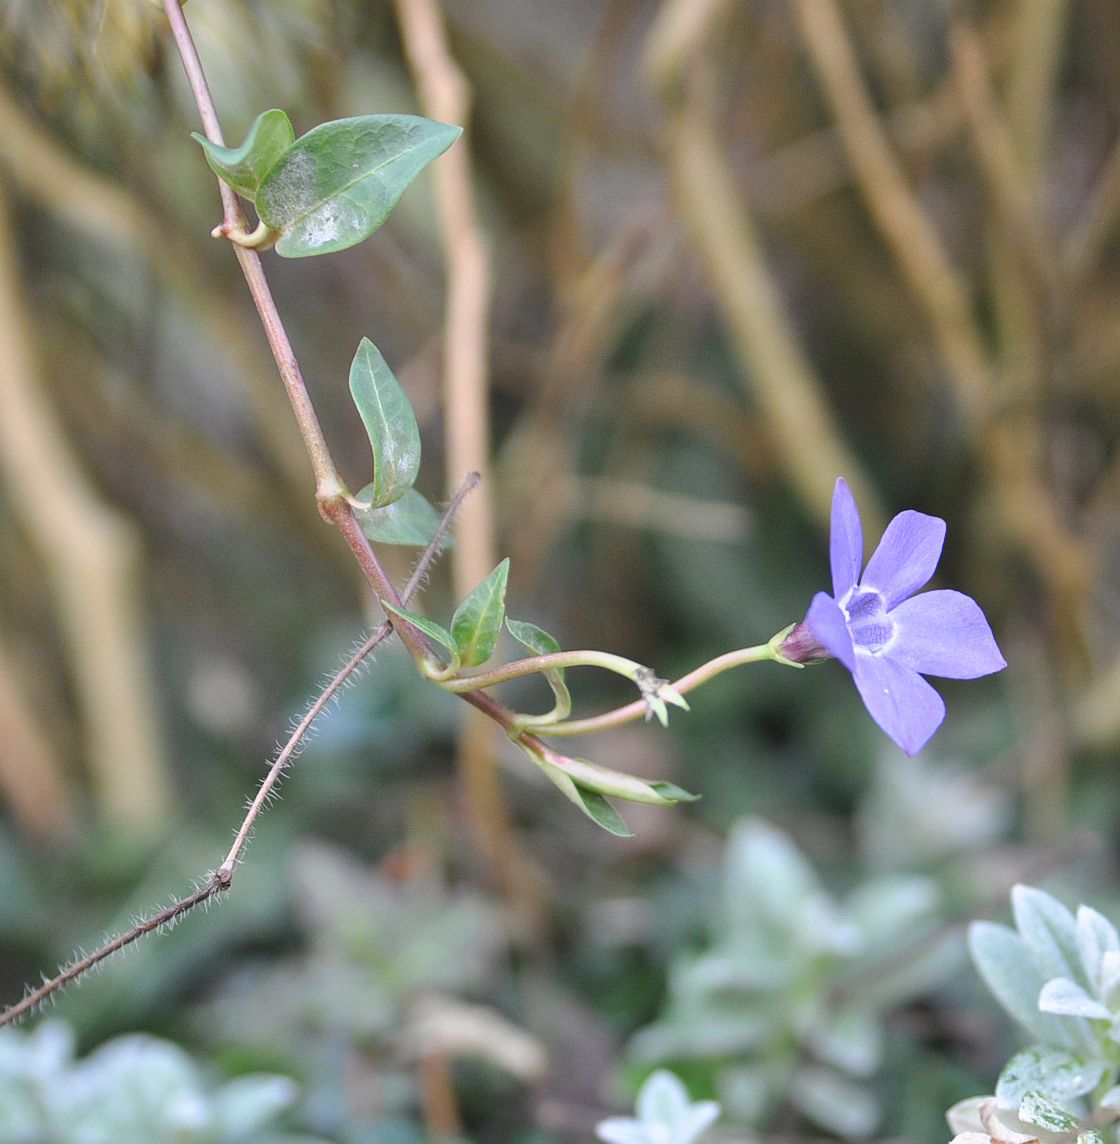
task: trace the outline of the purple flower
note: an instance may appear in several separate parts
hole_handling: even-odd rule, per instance
[[[859,512],[845,480],[836,482],[831,515],[830,555],[833,595],[821,592],[814,597],[804,621],[821,644],[850,670],[865,705],[879,726],[909,755],[915,755],[929,740],[945,718],[944,702],[921,675],[968,679],[991,674],[1006,666],[983,612],[973,599],[957,591],[937,590],[915,595],[932,577],[940,557],[946,529],[944,520],[915,511],[905,511],[892,519],[861,577],[863,542]]]

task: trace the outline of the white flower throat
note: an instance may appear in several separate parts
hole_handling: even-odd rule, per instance
[[[848,621],[848,627],[854,644],[858,649],[876,654],[889,644],[894,636],[894,623],[889,617],[884,599],[878,591],[856,584],[839,603]]]

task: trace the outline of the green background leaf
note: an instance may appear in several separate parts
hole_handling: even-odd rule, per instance
[[[451,621],[451,632],[465,667],[476,666],[485,662],[493,652],[503,622],[505,610],[505,596],[510,560],[506,557],[457,608]]]
[[[381,508],[401,498],[413,485],[419,468],[421,449],[419,430],[411,404],[377,347],[367,338],[363,338],[354,357],[349,378],[351,394],[365,425],[374,457],[374,479],[362,492],[369,496],[369,508]]]
[[[283,232],[275,248],[284,257],[302,257],[344,249],[360,242],[380,227],[415,176],[459,137],[461,128],[409,115],[371,115],[331,121],[311,130],[292,145],[260,184],[255,204],[264,223]]]
[[[382,507],[356,508],[355,515],[365,535],[371,540],[382,543],[400,545],[426,546],[431,540],[439,526],[440,514],[416,489],[410,488],[398,499]],[[374,496],[374,488],[372,483],[358,492],[356,500],[370,503]],[[441,548],[450,545],[448,536],[441,544]]]
[[[271,109],[259,115],[250,127],[243,143],[237,148],[223,147],[213,143],[197,132],[191,134],[203,147],[207,161],[216,174],[242,196],[254,202],[261,182],[294,143],[295,133],[287,114],[281,109]]]

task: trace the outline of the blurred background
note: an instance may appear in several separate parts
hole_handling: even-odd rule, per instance
[[[1013,881],[1039,881],[1116,917],[1114,767],[1120,730],[1120,401],[1120,11],[1115,1],[769,0],[441,0],[193,0],[185,7],[230,142],[266,107],[284,107],[300,135],[324,119],[383,111],[421,112],[468,128],[368,243],[325,258],[264,262],[335,457],[353,489],[369,480],[368,445],[345,382],[360,337],[379,345],[415,404],[425,447],[419,489],[444,500],[471,466],[486,472],[422,604],[437,619],[508,553],[511,614],[545,626],[566,646],[614,650],[674,677],[724,650],[767,641],[827,585],[828,504],[838,474],[856,491],[870,550],[890,515],[911,507],[946,518],[949,538],[936,580],[980,601],[1011,666],[993,679],[943,685],[947,723],[919,760],[907,761],[872,724],[842,667],[741,669],[704,687],[666,732],[642,725],[576,744],[602,765],[674,781],[704,797],[688,809],[626,808],[633,840],[600,833],[389,645],[326,718],[259,826],[228,901],[120,958],[56,1005],[85,1050],[126,1029],[172,1037],[223,1076],[263,1068],[295,1077],[303,1094],[291,1122],[341,1142],[585,1140],[656,1062],[675,1064],[697,1097],[718,1095],[740,1132],[943,1138],[946,1105],[990,1087],[1015,1040],[960,951],[968,919],[1001,916]],[[214,180],[189,132],[200,126],[161,10],[146,0],[4,0],[0,17],[0,981],[5,1002],[74,951],[183,892],[220,861],[277,740],[378,616],[342,541],[317,515],[310,469],[231,250],[208,235],[221,216]],[[829,1052],[805,1040],[789,1005],[759,1016],[755,997],[723,1040],[692,1029],[680,966],[728,933],[724,901],[755,848],[813,868],[836,902],[903,873],[925,888],[859,955],[831,949],[811,958],[789,997],[831,999],[876,975],[876,956],[916,970],[896,995],[875,1002],[881,1051],[830,1063],[865,1099],[863,1119],[830,1118],[793,1078]],[[631,699],[616,679],[585,671],[570,680],[581,714]],[[505,697],[544,710],[548,692],[531,682]],[[411,554],[394,549],[386,562],[402,578]]]

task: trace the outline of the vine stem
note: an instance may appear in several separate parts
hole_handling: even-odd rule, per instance
[[[443,689],[455,694],[462,694],[489,687],[525,676],[573,667],[588,666],[599,667],[635,681],[639,673],[650,670],[637,662],[615,654],[592,650],[573,650],[528,657],[466,676],[455,677],[439,683]]]
[[[643,698],[596,716],[578,720],[573,720],[546,726],[534,724],[532,729],[547,738],[588,734],[620,727],[648,716],[649,706]],[[725,653],[711,660],[673,682],[670,686],[683,695],[722,673],[745,664],[768,661],[783,662],[770,643]]]
[[[231,888],[235,869],[247,844],[255,822],[315,721],[370,653],[392,630],[388,622],[383,622],[320,692],[292,732],[263,779],[236,834],[233,845],[221,865],[206,875],[191,893],[142,919],[128,930],[114,935],[96,949],[65,965],[56,975],[25,995],[23,999],[0,1013],[0,1027],[13,1023],[32,1011],[70,983],[80,978],[111,956],[148,934],[173,924],[197,906]],[[433,537],[401,594],[407,601],[420,585],[438,552],[451,520],[462,502],[478,482],[478,473],[472,473],[466,478],[445,512]]]
[[[316,498],[321,514],[338,528],[377,596],[399,606],[401,599],[363,532],[347,499],[348,492],[336,469],[304,379],[257,253],[233,242],[234,249],[283,382],[312,465],[316,484]],[[208,140],[225,146],[217,112],[197,49],[178,0],[163,0],[163,6]],[[423,633],[394,617],[388,621],[416,662],[423,662],[431,657],[431,650]],[[218,233],[244,232],[246,222],[235,193],[219,179],[219,188],[224,208],[224,221]]]

